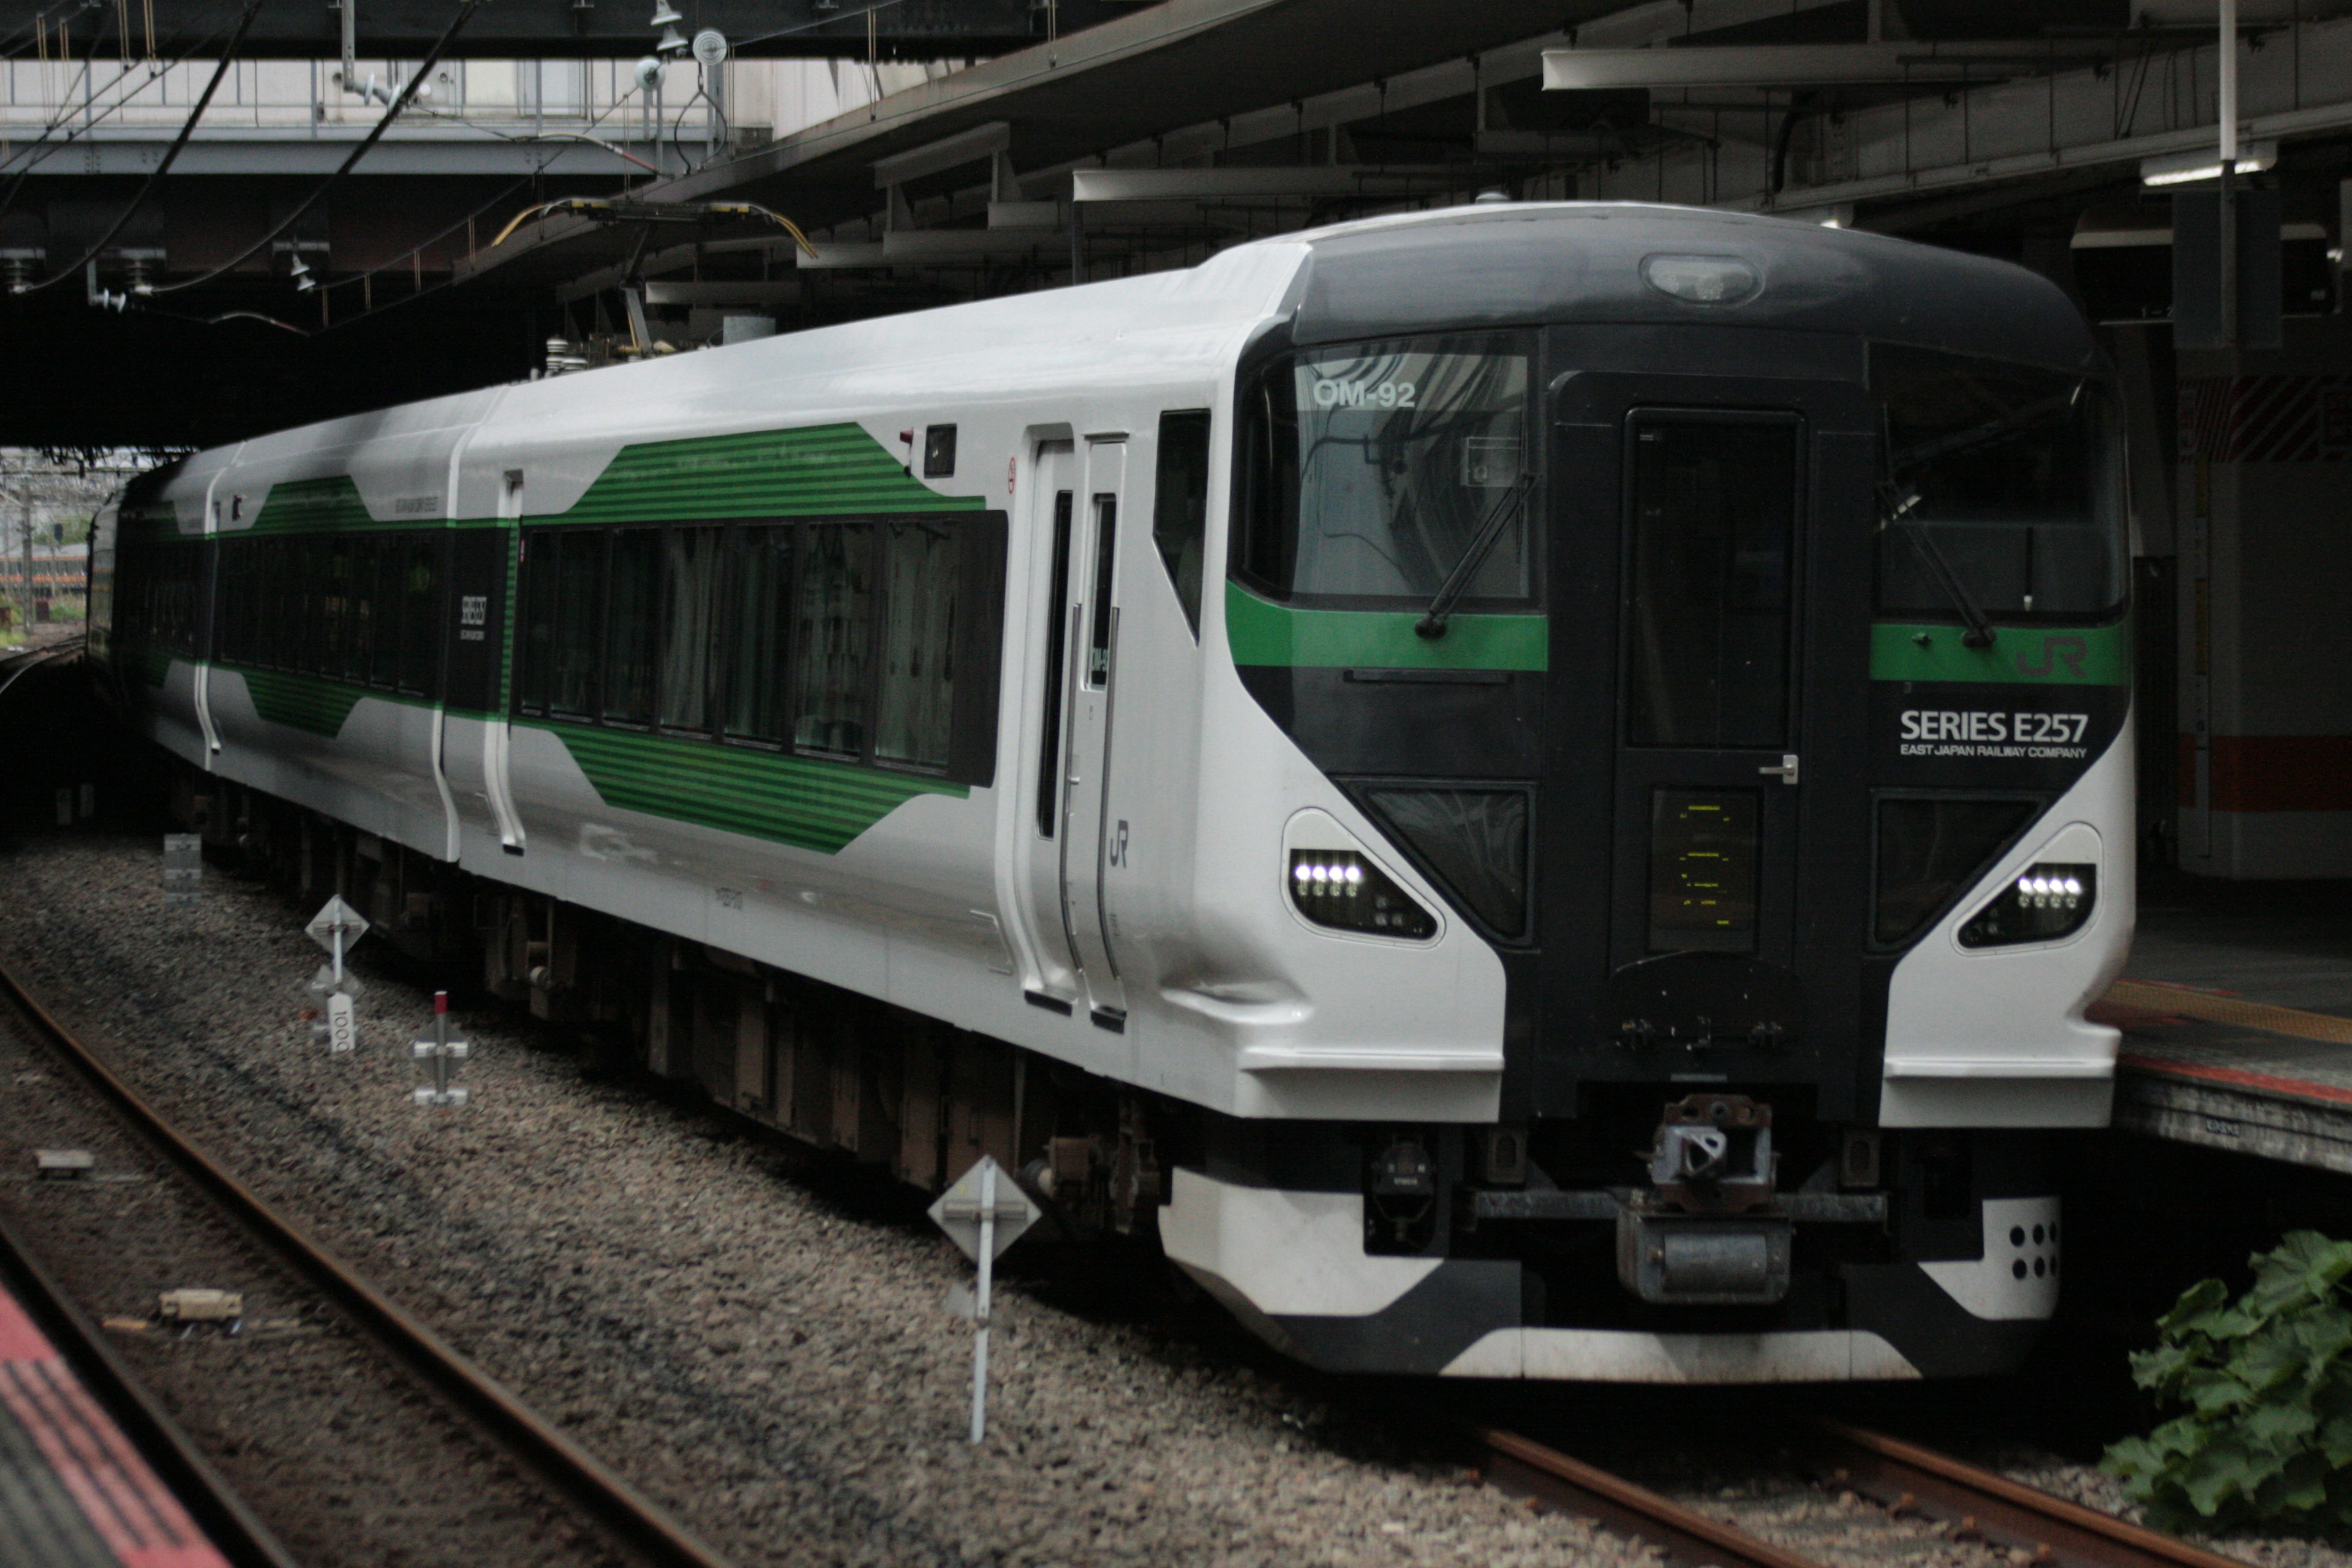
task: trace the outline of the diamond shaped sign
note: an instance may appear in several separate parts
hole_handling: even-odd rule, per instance
[[[370,929],[371,923],[338,894],[333,896],[305,928],[306,933],[324,950],[332,954],[336,950],[336,936],[340,932],[345,952]]]
[[[990,1156],[984,1156],[932,1205],[928,1214],[969,1258],[979,1260],[982,1218],[992,1205],[994,1218],[992,1258],[1002,1255],[1044,1213],[1013,1177]]]

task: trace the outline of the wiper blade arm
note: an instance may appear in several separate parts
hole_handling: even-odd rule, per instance
[[[1925,564],[1968,626],[1961,638],[1963,646],[1979,649],[1991,646],[1997,638],[1994,627],[1969,594],[1927,526],[1908,520],[1908,515],[1923,500],[1916,486],[1880,485],[1881,530],[1900,524]]]
[[[1524,472],[1510,491],[1499,499],[1431,601],[1414,631],[1427,640],[1445,636],[1449,617],[1503,531],[1504,527],[1523,501],[1534,477]]]

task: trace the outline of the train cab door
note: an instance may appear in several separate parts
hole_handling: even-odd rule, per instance
[[[1623,420],[1621,647],[1610,967],[1613,973],[1666,955],[1708,954],[1756,959],[1780,972],[1792,968],[1793,878],[1800,850],[1798,802],[1803,784],[1800,540],[1803,533],[1805,427],[1800,416],[1786,411],[1635,406]],[[1727,1016],[1666,1006],[1649,1024],[1681,1045],[1692,1027],[1789,1028],[1792,1020],[1752,1017],[1726,1003]]]
[[[1869,572],[1874,435],[1858,369],[1801,363],[1811,347],[1793,334],[1751,352],[1780,361],[1709,374],[1580,370],[1555,382],[1554,468],[1578,479],[1559,489],[1553,574],[1553,669],[1589,672],[1578,682],[1555,681],[1549,703],[1559,746],[1549,771],[1545,858],[1552,886],[1608,891],[1546,932],[1548,1011],[1557,1031],[1547,1098],[1575,1095],[1571,1080],[1815,1085],[1822,1115],[1853,1110],[1868,896]],[[1590,362],[1612,345],[1599,333],[1557,345]]]
[[[1102,881],[1107,858],[1124,852],[1110,835],[1106,808],[1118,686],[1118,611],[1116,602],[1119,522],[1125,488],[1127,448],[1123,438],[1096,438],[1085,449],[1083,484],[1076,501],[1066,624],[1071,639],[1066,654],[1066,699],[1059,858],[1063,931],[1078,970],[1090,1016],[1099,1026],[1124,1031],[1127,1005],[1103,905]]]

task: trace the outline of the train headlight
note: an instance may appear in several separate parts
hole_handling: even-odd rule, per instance
[[[2095,908],[2096,893],[2096,866],[2085,863],[2036,863],[2013,878],[2009,888],[1960,928],[1959,942],[1965,947],[1977,948],[2051,941],[2073,934],[2087,922]]]
[[[1295,848],[1290,852],[1289,888],[1294,906],[1312,923],[1339,930],[1417,940],[1429,938],[1437,930],[1434,919],[1369,859],[1356,851]]]

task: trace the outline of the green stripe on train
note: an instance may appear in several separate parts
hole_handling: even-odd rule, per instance
[[[2068,628],[1997,626],[1991,646],[1975,649],[1963,644],[1964,626],[1951,624],[1874,624],[1872,629],[1871,678],[1875,680],[1963,683],[2125,686],[2131,682],[2132,655],[2128,622],[2120,621],[2105,626]]]
[[[1454,614],[1443,637],[1424,638],[1414,630],[1423,615],[1417,611],[1339,611],[1293,608],[1266,601],[1229,582],[1225,595],[1228,642],[1236,664],[1300,668],[1452,668],[1543,672],[1548,667],[1548,621],[1542,615]]]
[[[561,513],[532,517],[531,521],[607,522],[716,520],[725,518],[979,510],[985,504],[980,497],[942,496],[922,484],[857,424],[842,424],[632,445],[620,451],[574,505]]]
[[[909,799],[930,793],[968,798],[969,786],[825,760],[712,744],[709,742],[556,724],[531,724],[557,735],[606,805],[834,854]]]

